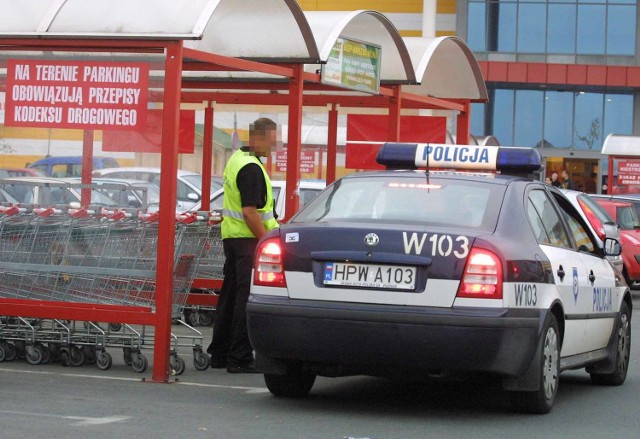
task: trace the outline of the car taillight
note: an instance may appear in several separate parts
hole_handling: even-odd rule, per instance
[[[254,285],[274,287],[286,287],[286,281],[284,271],[282,256],[282,249],[278,238],[271,238],[260,243],[256,251],[254,270]]]
[[[469,254],[459,287],[457,293],[457,297],[472,298],[478,298],[501,299],[503,287],[502,266],[501,259],[494,253],[485,249],[474,247]]]
[[[587,219],[594,229],[598,237],[603,241],[605,240],[606,234],[604,226],[600,220],[589,206],[582,200],[578,197],[578,202],[584,213]]]

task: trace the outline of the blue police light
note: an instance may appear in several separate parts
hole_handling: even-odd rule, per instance
[[[378,163],[389,168],[401,168],[406,169],[425,168],[512,172],[519,173],[536,171],[540,169],[542,164],[541,156],[537,150],[531,148],[466,145],[432,144],[402,143],[384,143],[380,148],[376,159]]]

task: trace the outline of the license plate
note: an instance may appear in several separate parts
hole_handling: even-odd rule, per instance
[[[327,262],[324,267],[324,285],[331,285],[348,286],[365,288],[384,289],[415,290],[416,267],[385,265],[363,264],[347,263]]]

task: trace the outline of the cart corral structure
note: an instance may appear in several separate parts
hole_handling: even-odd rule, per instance
[[[0,206],[0,283],[3,297],[34,300],[44,304],[58,301],[130,306],[153,311],[155,305],[157,248],[158,244],[158,215],[119,210],[109,211],[99,208],[95,210]],[[30,363],[37,364],[52,359],[61,360],[64,366],[97,363],[102,370],[111,367],[111,357],[105,348],[122,347],[125,361],[138,372],[146,371],[147,361],[140,350],[153,344],[153,338],[144,327],[138,328],[117,322],[85,322],[4,317],[0,326],[0,361],[11,360],[22,353]],[[212,251],[209,238],[219,226],[212,224],[205,215],[195,213],[178,215],[175,224],[172,317],[178,319],[187,300],[200,258],[206,252]],[[186,338],[193,349],[195,367],[200,370],[208,368],[208,357],[202,350],[202,335],[192,327],[193,336],[179,337],[172,334],[171,370],[174,375],[182,374],[186,363],[178,356],[177,348]]]
[[[200,0],[186,3],[169,0],[52,0],[29,3],[0,0],[0,89],[8,99],[5,105],[5,126],[78,129],[83,131],[82,185],[90,186],[95,131],[142,129],[147,109],[162,109],[160,200],[154,291],[141,293],[146,302],[106,303],[95,296],[85,302],[51,301],[42,296],[29,298],[3,295],[4,286],[0,284],[0,314],[10,317],[114,323],[154,326],[153,382],[168,382],[171,375],[171,329],[176,268],[181,263],[174,256],[176,181],[181,103],[198,106],[204,113],[202,210],[208,210],[212,155],[214,109],[241,105],[283,107],[288,114],[286,211],[290,216],[299,209],[297,186],[300,179],[301,122],[303,105],[328,112],[327,183],[335,179],[338,113],[361,112],[387,114],[388,134],[384,141],[400,141],[401,111],[430,110],[452,118],[456,125],[456,142],[468,144],[471,102],[487,102],[487,94],[481,71],[471,51],[456,37],[426,38],[402,38],[389,19],[377,11],[329,12],[303,12],[295,0]],[[337,43],[346,39],[381,49],[374,71],[380,86],[362,92],[324,81],[321,73]],[[63,102],[30,100],[15,91],[52,85],[64,87],[74,98]],[[105,86],[105,72],[116,71],[137,72],[106,83],[120,95],[137,97],[112,103],[91,98],[90,89]],[[86,273],[87,266],[77,265],[78,269],[63,274],[61,279]],[[82,190],[82,207],[90,205],[89,189]],[[102,285],[115,285],[102,279]],[[127,294],[115,293],[121,300]]]

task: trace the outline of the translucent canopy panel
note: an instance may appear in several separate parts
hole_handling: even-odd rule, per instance
[[[486,86],[479,66],[472,52],[462,39],[455,37],[424,38],[420,37],[403,37],[404,42],[409,52],[419,85],[403,85],[403,91],[415,94],[450,99],[468,99],[476,101],[487,101],[487,95]]]
[[[288,62],[317,62],[319,58],[317,46],[304,14],[295,0],[220,0],[206,26],[201,40],[185,42],[185,47],[230,57],[250,59],[266,62]]]
[[[320,52],[320,58],[324,63],[328,60],[330,52],[339,37],[370,43],[381,46],[381,67],[380,78],[381,82],[410,83],[415,83],[415,76],[411,63],[411,59],[398,31],[388,18],[379,12],[368,10],[352,11],[353,12],[337,11],[304,12],[313,34]],[[307,66],[306,70],[313,71],[317,70],[320,66]]]
[[[604,141],[601,152],[604,155],[627,156],[640,156],[640,137],[636,136],[609,134]]]
[[[73,38],[200,38],[203,27],[220,0],[33,0],[26,1],[12,0],[0,0],[0,35],[65,37]]]

